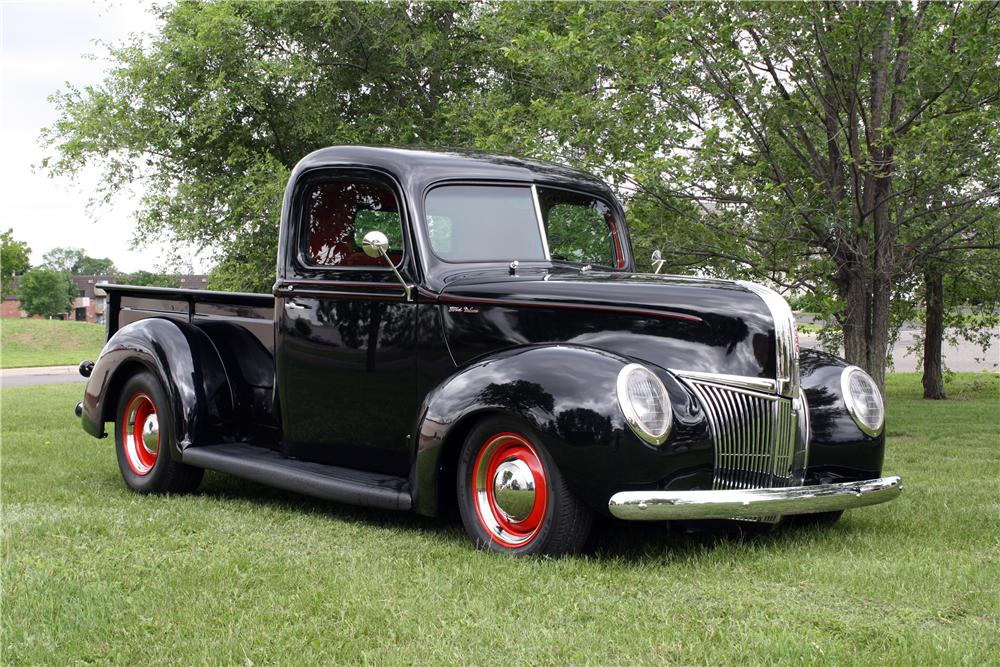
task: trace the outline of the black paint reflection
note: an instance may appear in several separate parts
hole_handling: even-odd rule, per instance
[[[876,437],[867,436],[858,428],[849,414],[841,390],[841,374],[847,363],[842,360],[817,350],[802,350],[800,357],[800,370],[801,382],[809,405],[812,437],[810,442],[807,483],[825,483],[869,479],[881,475],[885,441],[884,432]]]
[[[415,375],[415,304],[367,299],[330,298],[293,298],[285,301],[277,339],[278,368],[286,453],[295,457],[402,475],[407,473],[410,460],[408,436],[416,416]]]
[[[556,429],[559,436],[568,442],[577,444],[589,441],[607,441],[612,438],[614,427],[611,417],[592,410],[581,408],[572,408],[559,414],[556,421]]]
[[[515,278],[482,271],[453,279],[443,298],[463,299],[474,305],[474,313],[458,307],[446,308],[444,315],[445,329],[455,362],[461,364],[506,347],[525,344],[570,343],[594,347],[668,368],[773,378],[775,370],[773,323],[761,300],[737,285],[715,281],[694,281],[605,273],[584,273],[554,270],[545,272],[528,272]],[[644,309],[648,314],[615,311],[623,306]]]
[[[517,413],[522,414],[532,410],[540,410],[546,413],[552,413],[555,403],[553,396],[544,389],[541,384],[520,379],[515,379],[504,384],[491,383],[478,392],[478,399],[482,404],[504,406]]]
[[[629,488],[667,488],[677,474],[691,475],[700,470],[710,485],[713,453],[704,414],[691,406],[692,396],[668,373],[660,372],[675,410],[674,429],[669,445],[658,449],[641,441],[626,425],[617,403],[615,385],[618,373],[629,360],[607,352],[574,345],[523,347],[502,352],[482,362],[470,364],[429,394],[425,403],[427,412],[420,429],[416,481],[418,489],[433,488],[438,462],[444,443],[444,434],[467,417],[497,410],[523,418],[535,431],[569,484],[597,510],[605,512],[607,500],[613,492]],[[434,511],[429,505],[423,505],[418,493],[418,511]]]

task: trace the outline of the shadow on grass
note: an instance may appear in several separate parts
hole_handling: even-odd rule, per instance
[[[585,553],[600,559],[611,559],[640,563],[667,558],[675,561],[699,558],[716,549],[728,549],[736,545],[746,544],[766,548],[780,549],[794,537],[817,529],[788,523],[773,524],[738,521],[631,522],[602,517],[595,522]]]
[[[376,509],[334,502],[264,485],[259,483],[212,471],[206,471],[204,479],[197,492],[198,496],[222,501],[236,500],[302,514],[319,514],[335,520],[351,523],[360,523],[386,528],[445,534],[451,530],[447,522],[407,512]]]
[[[795,536],[833,534],[843,530],[833,526],[801,526],[786,522],[775,525],[738,521],[672,522],[625,522],[606,517],[597,517],[581,556],[601,560],[615,560],[639,564],[664,559],[685,560],[703,557],[706,552],[742,544],[778,549],[792,541]],[[240,501],[295,513],[322,515],[333,520],[434,536],[462,546],[469,543],[456,513],[436,519],[409,512],[398,512],[353,506],[314,498],[219,473],[207,472],[197,496],[222,501]],[[852,531],[864,530],[863,526],[854,525]]]

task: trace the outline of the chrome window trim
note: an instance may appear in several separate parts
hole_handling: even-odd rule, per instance
[[[878,426],[873,429],[866,424],[860,417],[856,401],[850,391],[850,376],[857,371],[869,376],[863,369],[854,365],[845,367],[841,374],[841,389],[848,412],[856,425],[863,433],[873,437],[879,435],[883,431],[885,423],[885,409],[884,398],[876,383],[872,381],[878,396],[881,407],[882,418]]]
[[[551,262],[551,255],[541,209],[537,186],[533,183],[530,187],[540,235],[542,241],[545,259]]]
[[[761,298],[770,311],[774,323],[776,352],[776,380],[777,390],[780,395],[787,398],[797,398],[799,386],[798,354],[793,314],[786,300],[775,291],[765,286],[747,281],[736,282]]]
[[[658,447],[664,444],[672,431],[673,421],[673,410],[669,395],[661,379],[646,366],[636,363],[631,363],[624,366],[619,372],[616,383],[616,394],[619,406],[627,424],[636,435],[645,442]],[[627,380],[630,374],[637,370],[646,371],[660,386],[666,399],[665,407],[670,420],[663,434],[659,436],[646,432],[643,428],[628,397]]]

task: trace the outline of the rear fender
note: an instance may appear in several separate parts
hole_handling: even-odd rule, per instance
[[[119,330],[109,339],[95,365],[86,386],[81,417],[84,430],[95,437],[105,437],[105,422],[114,421],[122,387],[132,375],[144,369],[154,374],[166,390],[174,417],[175,446],[170,454],[178,460],[183,450],[192,445],[212,441],[218,442],[232,418],[234,401],[230,382],[215,346],[205,333],[188,324],[164,318],[148,318],[130,324]]]

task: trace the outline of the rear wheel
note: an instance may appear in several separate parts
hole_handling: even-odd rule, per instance
[[[146,370],[135,375],[127,381],[121,393],[116,417],[115,434],[117,460],[122,477],[128,487],[141,493],[185,493],[194,491],[200,483],[204,470],[173,460],[170,453],[174,443],[173,420],[167,396],[157,379]]]
[[[577,552],[588,536],[592,522],[592,514],[570,491],[550,456],[523,424],[513,419],[496,417],[485,420],[475,427],[466,439],[459,460],[457,478],[459,509],[467,533],[477,547],[503,553],[558,555]]]

